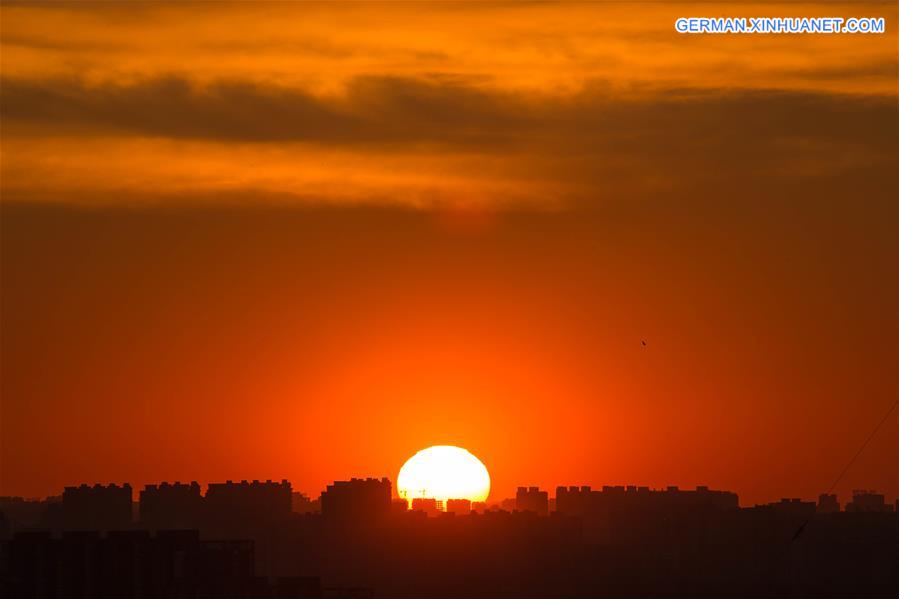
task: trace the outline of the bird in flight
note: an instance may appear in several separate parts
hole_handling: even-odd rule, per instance
[[[641,344],[644,348],[645,347],[647,346],[647,342],[645,340],[641,340]]]

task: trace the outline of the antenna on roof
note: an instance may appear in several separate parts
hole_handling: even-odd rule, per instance
[[[865,440],[856,453],[846,465],[833,482],[827,492],[828,493],[832,492],[845,474],[850,468],[861,454],[869,443],[876,435],[879,430],[899,403],[899,399],[897,399],[890,407],[881,420]]]
[[[898,398],[890,407],[859,448],[837,476],[826,492],[827,494],[831,493],[858,458],[886,421],[899,404]],[[793,536],[792,541],[796,541],[804,531],[810,520],[806,520],[801,525]]]

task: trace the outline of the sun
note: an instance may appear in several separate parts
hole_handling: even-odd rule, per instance
[[[400,497],[410,501],[415,498],[433,498],[444,502],[448,499],[467,499],[473,502],[486,500],[490,489],[490,478],[486,468],[481,461],[467,450],[456,446],[440,445],[423,449],[407,460],[400,470],[397,481],[397,490]]]

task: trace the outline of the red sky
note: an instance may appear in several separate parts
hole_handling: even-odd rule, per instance
[[[896,8],[893,4],[776,6],[400,4],[319,5],[274,3],[257,5],[4,5],[2,9],[2,177],[0,493],[41,497],[80,482],[285,478],[312,495],[336,477],[395,475],[405,459],[429,444],[467,447],[487,465],[494,482],[493,500],[509,496],[517,485],[700,484],[737,491],[745,505],[790,496],[815,497],[826,488],[899,393],[897,110]],[[682,36],[673,31],[675,17],[699,14],[885,16],[888,33],[878,36]],[[837,489],[844,499],[854,487],[897,493],[899,434],[893,417]]]

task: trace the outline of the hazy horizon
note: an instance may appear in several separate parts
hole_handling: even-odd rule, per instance
[[[680,35],[673,21],[698,7],[655,2],[591,4],[203,4],[5,3],[0,8],[2,285],[0,495],[44,496],[76,483],[286,479],[313,495],[334,479],[372,475],[394,478],[403,462],[423,447],[453,443],[482,459],[493,481],[492,498],[510,497],[517,485],[618,484],[707,486],[737,492],[743,505],[823,494],[899,394],[899,155],[895,3],[701,4],[705,14],[885,17],[883,35]],[[899,418],[894,414],[835,490],[845,499],[857,487],[899,496]]]

